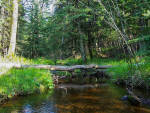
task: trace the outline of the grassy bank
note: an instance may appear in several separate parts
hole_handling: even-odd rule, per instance
[[[112,76],[112,80],[115,81],[120,80],[122,81],[123,79],[125,83],[126,82],[127,85],[132,85],[133,87],[137,87],[146,88],[150,87],[150,58],[148,57],[144,57],[142,58],[137,62],[133,61],[131,62],[133,63],[130,63],[126,61],[123,62],[118,65],[115,66],[107,70],[107,73],[111,75]]]
[[[106,70],[106,73],[110,75],[113,82],[115,82],[119,80],[125,84],[128,85],[132,85],[134,87],[142,87],[146,88],[150,87],[150,57],[148,56],[146,56],[141,58],[137,57],[133,59],[128,60],[124,59],[123,60],[115,59],[107,59],[95,58],[91,60],[89,58],[86,63],[82,62],[82,60],[80,59],[74,59],[58,60],[57,63],[63,63],[63,65],[67,65],[84,64],[90,64],[107,65],[112,65],[113,67]]]
[[[52,88],[53,86],[53,85],[50,73],[49,72],[45,70],[33,69],[23,69],[15,70],[17,69],[12,69],[4,75],[0,77],[0,94],[4,95],[8,95],[8,97],[12,97],[16,95],[21,95],[33,93],[36,91],[43,91],[45,89]]]
[[[5,73],[1,75],[0,76],[0,102],[4,103],[4,99],[12,98],[12,97],[21,95],[25,95],[37,92],[42,92],[48,89],[54,88],[53,87],[53,83],[51,73],[48,71],[50,70],[31,69],[33,68],[25,69],[9,69],[1,68],[1,71],[4,71]],[[10,60],[6,59],[1,60],[1,62],[5,62],[7,63],[14,62],[12,63],[30,64],[37,64],[41,62],[37,61],[41,59],[35,60],[31,60],[23,58],[17,57],[15,58],[14,56],[14,58]],[[47,61],[42,59],[44,65]]]
[[[111,80],[114,82],[118,80],[123,80],[129,83],[130,84],[131,82],[133,86],[137,86],[139,85],[146,86],[150,86],[150,57],[144,57],[139,60],[140,59],[135,60],[138,61],[138,66],[134,60],[131,60],[132,64],[127,61],[128,60],[108,59],[95,58],[91,60],[89,58],[85,64],[81,59],[71,59],[61,60],[57,60],[57,65],[67,65],[86,64],[90,64],[107,65],[111,65],[115,66],[111,68],[106,70],[106,74],[107,72],[111,76]],[[0,97],[3,97],[4,95],[8,97],[12,97],[14,96],[28,94],[33,93],[37,91],[43,91],[46,89],[52,88],[53,86],[53,82],[51,77],[51,73],[47,70],[33,69],[10,69],[9,71],[4,74],[0,76]],[[41,58],[29,60],[24,58],[16,58],[11,61],[12,62],[18,62],[22,64],[44,64],[55,65],[54,61],[47,59]],[[60,75],[71,75],[65,72],[60,72]],[[4,59],[3,62],[11,62]]]
[[[148,56],[144,56],[146,57],[140,57],[142,58],[136,57],[134,58],[129,60],[125,59],[118,59],[104,58],[106,59],[99,58],[87,59],[87,61],[86,63],[84,62],[80,59],[71,59],[71,58],[64,60],[57,60],[57,65],[73,65],[86,64],[90,64],[107,65],[112,65],[113,67],[106,70],[107,73],[112,76],[112,80],[116,81],[118,79],[127,79],[133,77],[137,77],[136,79],[140,78],[139,80],[141,79],[145,81],[146,83],[150,83],[150,57]],[[48,60],[37,59],[33,61],[40,63],[38,64],[42,64],[44,60],[44,63],[51,64],[52,64],[53,66],[54,62],[50,60]]]

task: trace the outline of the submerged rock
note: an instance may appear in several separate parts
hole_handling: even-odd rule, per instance
[[[147,99],[141,98],[142,104],[150,106],[150,99]]]
[[[128,100],[128,96],[126,95],[122,97],[121,100],[123,101],[127,101]]]
[[[131,96],[128,96],[128,101],[133,105],[138,106],[142,103],[141,102]]]
[[[147,99],[139,97],[140,101],[140,102],[136,100],[136,99],[131,96],[126,95],[122,97],[121,100],[123,101],[127,101],[131,103],[133,105],[137,106],[142,104],[143,105],[150,106],[150,99]]]

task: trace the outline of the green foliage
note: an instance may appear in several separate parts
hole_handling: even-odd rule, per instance
[[[53,86],[52,78],[51,77],[51,73],[50,75],[49,71],[37,69],[21,69],[17,70],[15,69],[11,69],[9,72],[4,75],[3,74],[0,78],[0,94],[12,96],[20,94],[25,94],[32,93],[36,91],[40,90],[40,86],[42,85],[45,89],[52,88]]]
[[[149,83],[150,79],[150,57],[148,56],[146,57],[144,57],[139,60],[138,56],[137,58],[133,58],[129,60],[123,60],[107,58],[103,59],[105,58],[99,58],[87,59],[87,62],[85,63],[84,61],[83,63],[81,59],[72,59],[60,60],[56,63],[62,63],[62,65],[73,65],[77,64],[75,65],[83,64],[90,64],[107,65],[112,65],[113,67],[106,70],[106,73],[111,76],[112,80],[115,81],[119,79],[123,79],[126,80],[132,77],[133,76],[135,76],[141,80],[143,80],[146,82],[144,83]],[[80,70],[75,70],[76,73],[80,72]],[[131,65],[129,62],[130,60],[132,63]],[[61,74],[64,75],[65,75],[65,73]],[[137,62],[138,60],[138,64]]]
[[[46,57],[50,58],[56,61],[56,59],[63,59],[78,55],[87,57],[90,56],[90,58],[101,56],[113,57],[117,56],[125,57],[126,55],[121,54],[128,54],[129,52],[124,41],[121,37],[120,32],[125,36],[125,39],[132,48],[138,48],[137,50],[133,50],[137,52],[144,47],[145,45],[149,55],[149,50],[148,46],[150,41],[146,38],[149,34],[149,8],[150,2],[147,0],[142,1],[128,0],[126,1],[122,0],[118,1],[112,0],[101,0],[102,4],[95,0],[90,1],[88,0],[72,1],[74,0],[61,0],[57,1],[55,8],[54,14],[49,15],[46,9],[51,6],[48,0],[40,1],[31,1],[25,1],[28,3],[24,4],[21,0],[19,10],[19,20],[17,37],[17,41],[16,54],[22,56],[31,58]],[[8,0],[1,0],[1,6],[0,10],[2,14],[3,7],[5,9],[5,13],[0,17],[1,20],[0,25],[1,32],[0,33],[0,38],[1,42],[0,47],[0,53],[3,55],[7,54],[7,49],[8,49],[10,33],[12,9],[12,1],[8,3]],[[118,30],[112,29],[114,24],[115,24]],[[82,44],[80,43],[80,39],[82,39]],[[120,54],[116,55],[119,50]],[[84,56],[82,51],[85,51]]]
[[[66,65],[79,65],[83,64],[83,63],[82,59],[75,59],[67,58],[69,59],[61,60],[57,60],[57,64]]]
[[[31,58],[33,60],[30,60],[14,56],[12,58],[2,59],[1,62],[14,62],[28,64],[48,64],[53,65],[57,64],[62,65],[89,64],[111,65],[116,66],[111,69],[107,71],[112,73],[115,78],[126,78],[128,74],[132,76],[135,74],[141,75],[143,78],[147,78],[149,75],[149,64],[143,61],[136,62],[136,56],[143,57],[146,55],[149,57],[150,53],[150,40],[149,36],[150,32],[150,18],[149,20],[150,13],[149,8],[150,4],[150,0],[100,0],[100,3],[96,0],[59,0],[56,5],[54,13],[50,15],[46,10],[50,5],[48,0],[40,1],[33,1],[26,1],[28,5],[22,3],[23,1],[20,3],[19,12],[19,18],[17,38],[17,43],[16,54],[27,58]],[[2,15],[0,18],[0,54],[3,55],[7,54],[9,42],[12,13],[12,1],[8,2],[8,0],[1,0],[0,5],[0,14]],[[137,67],[133,64],[141,63],[145,63]],[[134,56],[131,55],[130,51],[136,55]],[[81,59],[72,59],[74,58],[83,58]],[[139,71],[143,73],[144,74],[139,74]],[[126,60],[124,59],[128,59],[131,63]],[[120,60],[121,57],[124,60]],[[148,61],[144,58],[142,59]],[[82,62],[85,60],[87,62]],[[3,9],[5,10],[3,13]],[[65,73],[61,73],[62,75]]]
[[[132,59],[133,61],[132,63],[134,64],[127,63],[126,61],[118,63],[120,65],[115,65],[115,66],[109,69],[107,69],[107,73],[112,76],[112,80],[116,81],[116,80],[120,79],[124,80],[131,81],[132,85],[136,86],[140,85],[141,81],[144,81],[144,84],[148,84],[146,85],[150,86],[150,65],[149,61],[150,61],[149,57],[145,57],[141,59],[138,63],[134,61],[136,60]]]
[[[70,75],[72,74],[67,71],[59,71],[58,70],[57,75],[62,76],[72,76]]]
[[[136,38],[132,40],[129,40],[128,43],[131,44],[140,42],[145,41],[149,41],[150,39],[150,35],[145,35],[147,36],[141,36],[143,37]]]
[[[5,72],[4,74],[0,76],[0,94],[5,95],[12,97],[16,95],[23,94],[23,95],[26,94],[34,93],[36,91],[42,91],[44,90],[53,88],[53,83],[52,79],[51,74],[48,70],[32,69],[12,69],[8,70],[7,68],[2,67],[0,70],[1,72]],[[20,57],[15,56],[10,59],[8,59],[8,57],[3,58],[2,56],[0,59],[0,63],[9,63],[33,64],[54,64],[54,62],[53,61],[42,58],[35,59],[31,60],[21,57]]]
[[[124,64],[113,67],[107,70],[107,73],[113,77],[111,78],[115,81],[119,79],[126,79],[131,75],[129,70],[130,70],[127,63],[124,63]]]
[[[36,58],[38,59],[33,59],[30,61],[34,64],[44,64],[51,65],[55,65],[54,61],[49,59],[43,58]]]

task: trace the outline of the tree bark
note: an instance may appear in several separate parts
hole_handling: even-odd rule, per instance
[[[87,59],[86,56],[84,44],[84,39],[83,39],[80,27],[80,24],[78,24],[78,28],[80,36],[79,35],[80,40],[79,38],[80,43],[80,47],[81,55],[83,61],[86,62]]]
[[[15,54],[16,42],[17,27],[18,19],[18,0],[13,0],[13,16],[12,21],[11,34],[10,44],[9,48],[8,55],[14,55]]]
[[[91,42],[92,44],[92,40],[91,39],[92,37],[89,30],[88,33],[88,47],[90,58],[91,60],[93,57],[92,46]]]

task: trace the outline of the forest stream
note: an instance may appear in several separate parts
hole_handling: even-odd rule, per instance
[[[0,0],[0,113],[150,113],[150,0]]]
[[[126,94],[126,90],[117,86],[111,84],[105,83],[104,84],[96,85],[89,84],[85,85],[73,84],[61,84],[56,87],[49,92],[38,94],[28,95],[30,96],[17,97],[10,100],[0,107],[0,113],[150,113],[150,109],[146,107],[140,106],[134,106],[129,103],[129,102],[125,101],[121,101],[121,97],[125,95]]]

